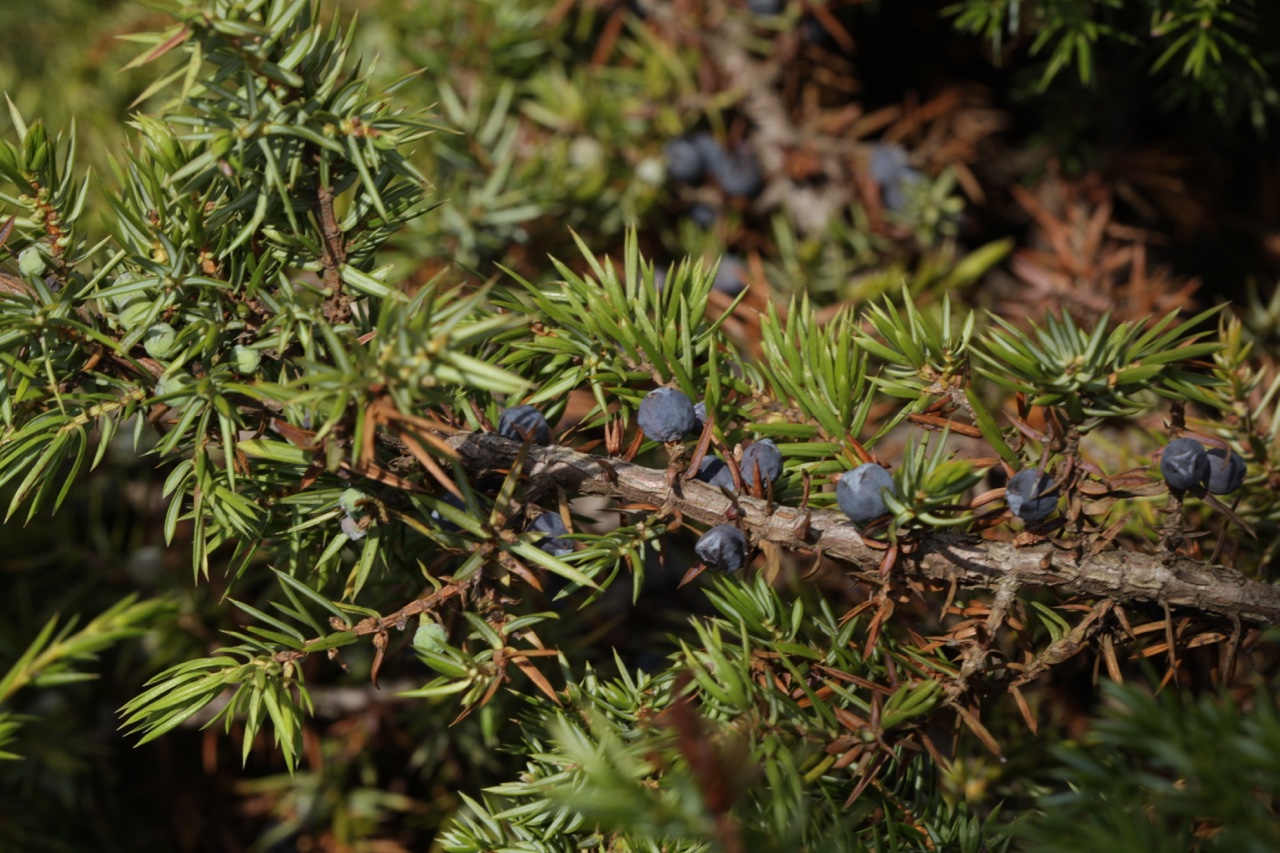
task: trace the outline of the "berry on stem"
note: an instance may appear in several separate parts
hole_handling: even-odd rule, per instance
[[[536,546],[545,552],[559,559],[574,552],[572,540],[558,538],[569,533],[559,513],[553,512],[543,512],[533,519],[526,531],[534,531],[547,534],[536,542]]]
[[[1170,488],[1180,490],[1190,489],[1204,481],[1209,476],[1210,470],[1209,458],[1203,445],[1194,439],[1184,437],[1171,441],[1164,450],[1160,462],[1160,470]]]
[[[1235,452],[1218,448],[1212,448],[1207,451],[1209,471],[1206,481],[1208,492],[1217,495],[1228,494],[1239,490],[1243,485],[1246,474],[1246,464],[1243,458]]]
[[[678,441],[697,427],[697,421],[693,405],[689,398],[677,389],[669,388],[659,388],[649,393],[642,401],[638,410],[637,421],[646,438],[664,443]]]
[[[753,443],[743,451],[740,468],[741,477],[745,488],[751,490],[754,486],[758,474],[762,487],[767,491],[769,485],[780,477],[783,469],[782,455],[772,440],[763,439]]]
[[[352,541],[357,541],[365,537],[366,532],[361,526],[358,520],[350,516],[343,516],[340,522],[340,529],[347,538]]]
[[[704,428],[706,423],[707,417],[706,405],[705,401],[701,401],[694,406],[694,412],[696,423],[696,428],[693,432],[700,433]]]
[[[703,230],[710,230],[715,226],[717,215],[716,210],[707,204],[699,203],[695,203],[689,207],[687,213],[688,217]]]
[[[341,495],[339,499],[339,506],[348,517],[357,518],[362,517],[365,513],[365,509],[360,502],[368,500],[369,496],[365,493],[355,488],[347,488]]]
[[[896,497],[897,491],[892,476],[886,469],[875,463],[866,463],[840,476],[837,486],[837,502],[842,511],[857,524],[862,525],[888,514],[888,509],[883,498],[884,490]]]
[[[732,491],[734,490],[734,483],[732,473],[727,464],[720,457],[710,456],[704,456],[699,466],[699,472],[694,476],[697,480]]]
[[[735,255],[726,255],[721,261],[713,281],[713,289],[726,294],[734,298],[746,288],[747,267]]]
[[[1058,497],[1053,485],[1053,478],[1046,473],[1029,468],[1019,471],[1011,478],[1006,486],[1006,502],[1012,514],[1026,521],[1038,521],[1048,516],[1056,509]]]
[[[545,418],[537,408],[531,405],[519,405],[503,411],[499,418],[498,433],[507,438],[522,442],[531,437],[534,444],[541,445],[548,445],[552,442],[550,428]]]
[[[459,526],[450,520],[437,510],[433,510],[429,513],[431,518],[441,530],[449,532],[456,532],[460,530]],[[445,492],[441,499],[447,504],[465,513],[469,511],[465,502],[450,492]]]
[[[704,175],[705,165],[703,153],[695,141],[687,138],[680,138],[669,141],[664,150],[668,176],[681,183],[692,184],[698,183]]]
[[[908,165],[908,152],[899,145],[890,143],[873,144],[869,167],[869,171],[873,179],[880,186],[885,209],[890,212],[901,212],[908,206],[908,189],[911,185],[919,183],[925,179],[922,174]]]
[[[758,161],[750,150],[744,146],[732,152],[721,151],[721,157],[709,160],[709,168],[716,181],[727,195],[742,198],[753,198],[763,187],[763,178]]]
[[[448,634],[444,626],[428,615],[424,614],[420,618],[419,625],[412,640],[413,647],[418,650],[430,652],[437,652],[447,645]]]
[[[167,323],[157,323],[149,328],[146,332],[143,339],[144,347],[150,357],[159,360],[165,360],[174,353],[176,341],[176,333],[173,327]]]
[[[695,546],[695,553],[707,566],[725,572],[736,572],[744,567],[749,547],[745,535],[735,526],[728,524],[721,524],[711,528],[699,538]]]

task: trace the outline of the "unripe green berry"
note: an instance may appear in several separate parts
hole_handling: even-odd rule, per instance
[[[158,323],[149,328],[144,336],[144,347],[150,357],[157,359],[166,359],[174,352],[176,340],[176,331],[168,323]]]
[[[152,309],[152,303],[142,298],[135,297],[132,301],[122,308],[117,316],[121,325],[127,330],[132,330],[146,321]]]
[[[237,372],[241,374],[255,374],[261,364],[261,353],[257,350],[237,344],[233,349],[233,355]]]
[[[368,500],[368,495],[360,490],[352,488],[348,488],[341,495],[339,501],[339,506],[348,516],[353,518],[361,516],[365,513],[364,508],[360,506],[360,502]]]
[[[172,408],[180,408],[191,400],[193,395],[189,393],[184,394],[179,392],[189,391],[194,383],[191,376],[185,373],[175,373],[161,378],[155,389],[156,397],[173,396],[163,402]]]
[[[38,276],[43,275],[47,268],[45,260],[37,246],[33,245],[27,247],[19,253],[18,260],[19,269],[24,276]]]
[[[634,173],[639,182],[655,186],[661,184],[665,176],[665,167],[663,161],[657,158],[650,157],[642,160],[635,166]]]
[[[437,652],[447,644],[448,636],[446,629],[439,623],[427,616],[421,616],[420,624],[414,635],[412,642],[415,649],[428,652]]]
[[[593,137],[583,135],[575,138],[569,146],[569,156],[570,164],[576,169],[583,170],[597,168],[604,162],[606,154],[603,144]]]
[[[117,310],[121,310],[138,301],[145,300],[145,295],[137,291],[114,295],[111,300]],[[141,280],[141,276],[131,271],[126,271],[119,274],[111,286],[112,288],[128,284]]]

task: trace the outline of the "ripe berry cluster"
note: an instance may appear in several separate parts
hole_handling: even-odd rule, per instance
[[[1183,491],[1203,486],[1208,493],[1216,495],[1228,494],[1239,490],[1243,485],[1246,473],[1246,465],[1242,457],[1234,452],[1217,447],[1208,449],[1196,439],[1185,437],[1175,439],[1168,444],[1161,455],[1160,466],[1161,473],[1171,489]]]
[[[743,142],[731,149],[726,148],[711,134],[704,131],[669,141],[665,148],[666,169],[667,177],[676,184],[694,186],[710,181],[719,187],[725,199],[747,201],[757,196],[764,187],[764,176],[759,162],[749,146]],[[714,284],[715,289],[736,296],[742,289],[745,269],[739,259],[729,255],[723,259]],[[688,206],[687,217],[705,231],[713,228],[719,215],[718,208],[704,197]]]
[[[1208,448],[1190,437],[1172,440],[1160,456],[1160,469],[1170,488],[1181,491],[1202,487],[1211,494],[1226,494],[1240,489],[1245,477],[1245,462],[1238,454],[1219,448]],[[740,481],[736,483],[731,466],[724,458],[709,454],[702,459],[695,478],[730,493],[768,494],[783,472],[783,454],[771,439],[760,439],[745,447],[737,464]],[[707,418],[705,401],[695,405],[682,391],[662,386],[645,396],[638,407],[637,422],[646,439],[671,445],[703,431]],[[898,485],[889,470],[871,461],[846,472],[837,482],[836,504],[856,525],[865,526],[891,515],[890,503],[899,497]],[[1004,489],[1009,513],[1027,522],[1040,522],[1057,510],[1060,489],[1052,476],[1040,468],[1027,468],[1014,473]],[[720,524],[709,529],[696,541],[695,552],[704,565],[727,573],[744,568],[751,548],[746,534],[733,524]],[[551,444],[551,430],[544,416],[532,405],[520,405],[505,410],[499,418],[498,433],[512,440]],[[526,529],[542,534],[536,545],[557,558],[573,552],[571,533],[558,513],[541,512]],[[353,539],[364,534],[355,523],[362,516],[355,503],[362,495],[353,491],[344,497],[344,528]]]
[[[703,132],[670,141],[665,148],[668,176],[681,183],[698,184],[710,176],[729,197],[751,198],[759,192],[763,185],[763,177],[758,161],[748,147],[741,146],[732,150],[725,149],[710,133]]]

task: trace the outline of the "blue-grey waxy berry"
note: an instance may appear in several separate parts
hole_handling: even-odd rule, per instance
[[[743,451],[740,466],[740,472],[744,486],[748,490],[752,489],[756,481],[758,471],[761,484],[767,493],[768,485],[780,478],[783,468],[782,455],[772,440],[764,439],[753,443]]]
[[[651,440],[665,442],[679,441],[696,428],[697,423],[693,405],[687,396],[678,390],[671,388],[659,388],[649,393],[642,401],[638,410],[637,421],[645,436]]]
[[[551,434],[549,425],[542,413],[533,405],[520,405],[504,410],[500,415],[498,427],[499,434],[507,438],[522,442],[529,438],[537,445],[549,445],[551,441]]]
[[[1228,494],[1239,490],[1243,485],[1246,474],[1246,463],[1239,454],[1219,448],[1212,448],[1207,451],[1209,466],[1209,472],[1206,483],[1209,492],[1216,495]]]
[[[736,257],[732,255],[726,255],[719,264],[712,286],[714,290],[724,293],[732,297],[736,296],[745,289],[747,272],[745,265]]]
[[[723,157],[725,152],[721,145],[711,133],[703,131],[693,135],[689,139],[699,154],[705,168],[714,161]]]
[[[672,179],[683,183],[694,184],[702,180],[705,170],[704,153],[694,139],[682,138],[669,141],[664,150],[667,167],[667,173]]]
[[[802,43],[821,46],[828,46],[834,43],[834,39],[830,31],[813,15],[807,15],[799,21],[798,30]]]
[[[569,533],[559,513],[553,512],[543,512],[533,519],[527,530],[547,534],[536,543],[537,547],[549,554],[558,558],[572,554],[574,549],[572,540],[559,538]]]
[[[747,0],[747,7],[752,13],[762,16],[772,16],[780,13],[784,5],[784,0]]]
[[[1037,469],[1025,469],[1016,473],[1006,485],[1006,502],[1011,512],[1016,516],[1026,521],[1038,521],[1048,516],[1056,509],[1058,496],[1053,486],[1053,478],[1046,473],[1041,472],[1037,478]]]
[[[696,427],[694,432],[701,433],[706,423],[707,418],[706,405],[705,401],[701,401],[694,406],[694,412],[696,423]]]
[[[709,230],[714,227],[717,218],[717,214],[715,209],[708,205],[703,203],[695,203],[688,209],[687,214],[692,221],[704,230]]]
[[[749,547],[745,535],[737,528],[729,524],[721,524],[711,528],[699,538],[695,546],[695,552],[699,559],[709,567],[725,572],[736,572],[744,567]]]
[[[720,458],[713,456],[704,456],[695,479],[717,487],[734,490],[734,483],[732,473],[727,464]]]
[[[897,490],[891,474],[876,463],[866,463],[842,475],[837,483],[837,502],[842,511],[857,524],[862,525],[889,513],[882,495],[882,490],[887,490],[892,495],[897,496]]]
[[[357,520],[349,516],[344,516],[340,522],[340,528],[349,540],[353,541],[357,541],[365,537],[366,531],[362,528]]]
[[[708,160],[709,171],[726,194],[741,198],[750,198],[755,196],[763,187],[763,177],[758,161],[749,149],[743,147],[731,152],[722,152],[720,157]]]
[[[910,168],[908,164],[909,158],[908,152],[900,145],[892,143],[876,143],[871,146],[871,154],[868,165],[871,177],[882,186],[896,181]]]
[[[902,146],[890,143],[874,144],[869,164],[869,172],[881,189],[885,209],[891,212],[900,212],[907,206],[909,187],[924,180],[924,176],[918,171],[908,165],[908,153]]]
[[[1210,472],[1209,458],[1203,445],[1192,438],[1179,438],[1170,442],[1165,449],[1160,460],[1160,470],[1170,488],[1184,490],[1192,488],[1206,479]]]

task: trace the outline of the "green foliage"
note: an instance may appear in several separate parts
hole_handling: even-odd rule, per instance
[[[171,604],[160,600],[137,602],[131,597],[122,600],[94,618],[77,631],[75,619],[68,620],[59,628],[56,618],[50,619],[29,646],[0,679],[0,708],[12,701],[13,695],[24,688],[53,688],[96,678],[96,673],[81,671],[96,661],[99,653],[128,638],[138,636],[171,613]],[[14,741],[25,717],[0,710],[0,746]],[[22,756],[0,751],[0,760],[17,760]]]
[[[807,421],[815,422],[822,431],[800,424],[767,422],[758,426],[761,431],[770,437],[811,438],[823,434],[837,443],[844,435],[858,435],[864,430],[870,410],[871,388],[867,371],[867,351],[856,344],[857,322],[852,314],[843,312],[822,329],[808,298],[791,305],[784,324],[775,307],[770,304],[768,313],[761,321],[762,359],[754,366],[771,398],[797,408]],[[813,444],[803,449],[828,456],[837,450],[832,444]],[[801,447],[787,445],[792,452],[800,452]]]
[[[1001,386],[1028,395],[1030,405],[1062,408],[1072,424],[1084,425],[1087,418],[1133,415],[1149,405],[1138,396],[1147,389],[1163,396],[1214,404],[1199,388],[1217,381],[1188,370],[1185,363],[1217,351],[1221,345],[1211,342],[1195,343],[1205,333],[1192,330],[1219,309],[1215,308],[1169,329],[1177,314],[1169,314],[1144,330],[1141,323],[1125,323],[1110,329],[1105,315],[1091,333],[1078,326],[1071,316],[1048,318],[1045,330],[1033,325],[1034,339],[1000,317],[993,318],[1001,328],[988,333],[986,346],[974,352],[984,363],[977,371]]]
[[[1102,56],[1117,48],[1138,52],[1150,75],[1158,79],[1162,103],[1167,108],[1187,103],[1206,106],[1230,123],[1245,117],[1260,131],[1273,121],[1280,99],[1274,81],[1280,55],[1264,35],[1275,30],[1276,14],[1273,5],[1249,0],[1170,0],[1166,2],[1126,0],[962,0],[946,8],[959,30],[981,35],[990,42],[998,58],[1005,54],[1006,44],[1025,43],[1031,56],[1040,59],[1036,87],[1040,92],[1073,69],[1081,85],[1098,86]]]
[[[869,322],[883,340],[883,344],[864,332],[859,335],[861,345],[887,363],[885,374],[877,379],[877,384],[884,393],[906,399],[928,399],[928,395],[945,394],[948,388],[960,383],[968,366],[969,348],[976,318],[971,312],[965,319],[959,331],[954,330],[951,315],[951,299],[941,302],[942,313],[939,319],[926,318],[916,307],[910,293],[905,288],[901,296],[905,320],[890,301],[886,301],[883,306],[873,306],[867,311]]]
[[[1039,812],[1024,822],[1019,834],[1036,849],[1051,853],[1084,849],[1102,851],[1267,851],[1280,844],[1280,829],[1275,818],[1280,796],[1280,724],[1273,698],[1262,692],[1244,708],[1228,697],[1207,696],[1192,702],[1169,694],[1155,699],[1143,690],[1107,685],[1108,710],[1082,743],[1055,749],[1056,775],[1069,787],[1041,799]]]
[[[911,443],[904,449],[903,458],[895,473],[899,498],[887,493],[884,501],[894,517],[894,523],[899,530],[923,530],[966,525],[972,518],[964,502],[966,494],[983,479],[984,472],[965,460],[951,458],[946,443],[946,432],[930,448],[927,436]]]
[[[693,399],[706,389],[709,409],[723,396],[723,372],[730,367],[719,358],[721,321],[712,322],[707,316],[707,299],[715,272],[700,265],[683,265],[671,273],[662,289],[655,286],[653,267],[643,264],[634,237],[626,245],[623,279],[606,259],[598,261],[579,240],[579,245],[595,277],[579,276],[558,259],[551,260],[563,278],[563,285],[546,288],[521,280],[528,293],[497,302],[509,311],[533,314],[556,331],[530,338],[522,328],[507,337],[507,349],[498,355],[498,362],[539,388],[527,401],[538,405],[563,399],[570,389],[588,386],[597,405],[586,417],[593,427],[613,415],[606,400],[621,399],[623,417],[629,416],[644,395],[632,389],[637,382],[673,383]]]
[[[1025,601],[1003,584],[997,604],[896,581],[895,563],[926,543],[1012,539],[998,512],[976,518],[976,492],[997,458],[1012,470],[1053,460],[1072,510],[1052,548],[1150,550],[1144,529],[1097,533],[1079,505],[1095,500],[1099,518],[1151,493],[1106,481],[1116,458],[1090,459],[1075,440],[1105,419],[1139,419],[1165,400],[1235,413],[1238,422],[1216,428],[1270,475],[1278,387],[1235,324],[1208,340],[1211,309],[1189,319],[1052,316],[1029,330],[963,303],[1014,247],[1011,240],[965,242],[961,170],[942,167],[908,186],[906,206],[883,216],[861,196],[816,228],[733,201],[709,234],[640,221],[672,200],[663,188],[662,142],[705,124],[725,141],[741,130],[744,94],[702,96],[695,48],[659,38],[621,8],[550,3],[422,4],[396,12],[404,32],[357,31],[308,0],[156,3],[175,23],[127,40],[143,47],[128,70],[149,72],[124,146],[96,145],[87,159],[109,164],[94,183],[76,130],[55,133],[10,102],[11,139],[0,139],[0,473],[8,521],[36,541],[78,539],[42,523],[59,518],[109,556],[85,566],[65,555],[48,589],[30,586],[44,563],[24,555],[0,650],[0,758],[26,759],[44,708],[88,678],[99,656],[113,668],[114,723],[146,750],[220,722],[205,759],[229,743],[241,767],[235,789],[274,824],[259,828],[259,848],[302,834],[369,850],[392,823],[418,820],[444,850],[1012,850],[1009,811],[949,787],[952,753],[1024,743],[1029,711],[1015,674],[1063,662],[1085,644],[1081,602]],[[638,402],[657,385],[704,402],[710,426],[688,443],[730,461],[748,440],[775,439],[786,464],[765,502],[689,484],[687,448],[643,441],[634,424]],[[834,527],[832,484],[873,451],[895,471],[889,537],[838,532],[874,556],[832,567],[809,537],[812,520]],[[1039,3],[1031,52],[1048,57],[1046,84],[1074,61],[1090,83],[1098,44],[1125,40],[1119,4]],[[1156,64],[1210,87],[1207,56],[1248,49],[1230,34],[1246,13],[1207,3],[1208,43],[1192,36],[1190,7],[1160,19],[1172,41]],[[750,533],[754,570],[679,591],[692,536],[721,515]],[[1079,797],[1059,783],[1026,837],[1050,838],[1101,790],[1121,804],[1116,771],[1104,759],[1064,750]],[[761,221],[772,226],[771,257],[751,259],[752,287],[733,298],[715,290],[716,257],[730,241],[755,253]],[[484,434],[515,403],[538,405],[555,429],[555,448],[520,446]],[[1163,772],[1210,778],[1192,749],[1172,763],[1120,717],[1096,730]],[[69,808],[71,784],[57,761],[7,761],[28,774],[23,798]],[[1218,813],[1191,788],[1172,811],[1238,825],[1242,845],[1267,836],[1261,808]],[[957,23],[998,37],[1024,4],[959,4]],[[37,848],[48,812],[0,806],[0,834]],[[548,555],[528,522],[544,511],[569,522],[572,554]],[[385,64],[430,66],[390,81],[357,57],[364,42],[386,36]],[[369,684],[394,684],[345,718],[334,724],[323,703]],[[1253,476],[1242,518],[1280,519],[1267,476]],[[1176,708],[1139,709],[1166,744],[1181,742]],[[1204,704],[1201,714],[1274,741],[1269,724]],[[608,35],[623,60],[601,70],[579,56]],[[1256,301],[1248,327],[1259,341],[1271,333],[1273,308]],[[55,602],[101,613],[83,624],[45,615]],[[751,513],[794,512],[792,525],[742,521]],[[393,732],[376,752],[360,725]],[[467,440],[511,452],[495,465]],[[388,782],[385,755],[411,758]],[[620,458],[644,486],[617,482]],[[1034,409],[1051,425],[1042,436],[1027,423]],[[1273,784],[1257,761],[1248,785]]]
[[[533,709],[523,727],[523,752],[532,759],[518,780],[488,789],[441,838],[444,850],[479,851],[507,845],[536,851],[570,851],[611,840],[630,849],[667,849],[693,851],[730,846],[729,832],[741,849],[918,850],[1008,850],[1009,838],[995,827],[998,813],[984,821],[942,801],[924,758],[899,741],[943,702],[940,684],[930,676],[948,666],[942,657],[923,658],[885,643],[868,659],[852,649],[866,635],[866,619],[840,620],[823,602],[798,598],[789,602],[762,581],[749,585],[721,579],[708,594],[717,616],[694,624],[698,643],[683,644],[675,662],[688,667],[690,679],[677,675],[679,667],[651,675],[619,664],[619,677],[609,680],[592,671],[568,682],[564,710],[548,715]],[[730,831],[719,818],[730,808],[740,821]],[[927,825],[925,837],[904,827],[903,822]],[[689,707],[687,695],[702,696],[699,713]],[[866,786],[880,772],[890,782]],[[831,691],[835,701],[821,699],[817,690]],[[886,820],[865,822],[874,813],[884,813]],[[894,668],[904,680],[891,686]]]

